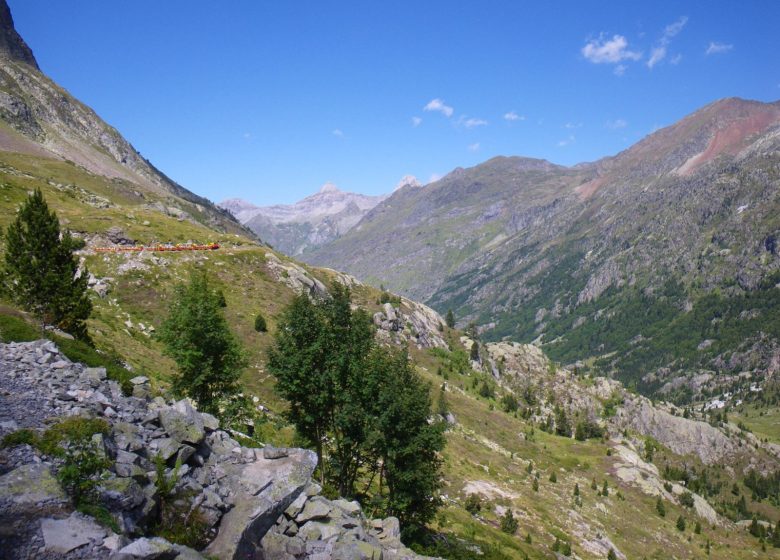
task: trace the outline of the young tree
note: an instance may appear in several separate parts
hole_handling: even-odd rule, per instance
[[[84,340],[89,340],[85,321],[91,312],[92,306],[87,294],[87,269],[78,274],[78,264],[73,256],[74,242],[69,231],[61,233],[58,219],[55,212],[49,210],[41,192],[38,188],[22,205],[15,221],[7,228],[6,237],[5,264],[2,275],[3,287],[12,300],[39,318],[43,324],[51,324]]]
[[[473,361],[479,361],[479,346],[477,341],[473,341],[470,351],[470,359]]]
[[[666,513],[665,505],[661,496],[658,496],[657,500],[656,501],[656,511],[660,517],[665,517]]]
[[[262,314],[258,314],[255,319],[254,328],[256,332],[267,332],[267,327],[266,320]]]
[[[452,309],[449,309],[446,314],[445,320],[447,327],[451,328],[451,329],[455,327],[455,318]]]
[[[230,331],[222,312],[217,292],[210,288],[207,276],[202,272],[193,272],[188,283],[177,286],[169,315],[160,329],[160,338],[165,345],[164,352],[176,362],[179,371],[173,382],[173,389],[175,393],[189,397],[196,401],[200,409],[207,412],[218,414],[221,400],[237,391],[240,372],[246,364],[240,344]]]
[[[685,519],[681,514],[677,519],[676,523],[676,527],[679,531],[684,532],[686,528],[686,523]]]
[[[511,508],[507,507],[505,514],[502,517],[500,523],[500,528],[502,532],[512,535],[517,531],[518,527],[518,521],[513,515]]]
[[[429,423],[431,403],[429,387],[416,373],[405,352],[384,348],[375,348],[369,361],[369,376],[380,381],[375,410],[377,421],[374,447],[380,468],[380,489],[384,479],[387,487],[387,501],[386,514],[398,517],[407,533],[420,529],[432,519],[440,502],[437,495],[441,485],[441,460],[440,455],[445,443],[443,422]]]

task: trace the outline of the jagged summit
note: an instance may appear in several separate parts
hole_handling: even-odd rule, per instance
[[[394,187],[394,192],[404,187],[409,186],[416,188],[423,186],[416,177],[412,175],[405,175],[397,184],[395,188]]]
[[[320,188],[319,193],[321,194],[334,193],[338,193],[342,192],[333,182],[327,182]]]
[[[22,62],[39,69],[37,62],[30,48],[18,33],[15,28],[11,12],[6,0],[0,0],[0,55],[14,60]]]

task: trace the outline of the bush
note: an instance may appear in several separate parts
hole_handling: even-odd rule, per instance
[[[478,514],[481,510],[482,505],[480,496],[477,494],[469,494],[466,499],[464,505],[465,509],[472,515]]]
[[[676,527],[679,531],[684,532],[686,528],[686,522],[683,516],[681,514],[677,519],[676,523]]]
[[[266,321],[262,314],[258,314],[255,319],[254,328],[256,332],[267,332],[267,326]]]
[[[507,508],[505,513],[502,517],[500,523],[500,528],[502,532],[512,535],[517,531],[518,527],[518,521],[514,517],[512,512],[510,508]]]
[[[0,444],[0,448],[7,448],[26,444],[37,447],[39,440],[38,435],[34,430],[28,429],[20,429],[5,436]]]
[[[57,473],[57,478],[77,507],[94,503],[97,484],[105,477],[111,464],[100,444],[92,436],[108,434],[109,426],[103,419],[89,419],[78,417],[70,417],[46,430],[38,442],[38,448],[46,454],[62,458],[63,462]]]
[[[686,491],[679,498],[681,505],[691,508],[694,507],[694,498],[692,492]]]

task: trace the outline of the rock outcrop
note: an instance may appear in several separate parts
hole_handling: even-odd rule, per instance
[[[189,401],[168,402],[159,396],[152,398],[148,379],[142,376],[132,379],[124,394],[118,382],[107,379],[106,370],[70,362],[50,340],[0,345],[0,437],[24,428],[41,433],[48,426],[71,417],[100,418],[110,426],[107,434],[94,436],[98,452],[108,457],[111,466],[98,485],[99,502],[109,513],[118,532],[103,526],[90,517],[77,513],[56,477],[63,460],[47,455],[28,444],[8,446],[0,451],[0,547],[6,559],[24,558],[203,559],[197,551],[152,535],[161,502],[173,496],[180,509],[197,518],[207,543],[204,554],[221,559],[327,558],[414,558],[414,554],[400,544],[397,519],[367,521],[357,502],[329,501],[319,495],[319,488],[310,481],[317,460],[312,450],[243,447],[222,429],[215,417],[199,412]],[[170,495],[162,497],[156,481],[159,457],[165,462],[164,476],[176,484]]]

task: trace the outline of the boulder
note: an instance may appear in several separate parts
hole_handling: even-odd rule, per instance
[[[141,538],[134,541],[128,545],[115,552],[110,556],[110,560],[174,560],[179,554],[174,545],[162,538],[156,537],[154,538]]]
[[[59,502],[67,500],[65,493],[52,473],[49,465],[42,463],[24,464],[0,477],[0,498],[8,498],[16,504],[28,504],[33,505],[43,502],[54,501]]]
[[[204,422],[201,414],[186,400],[182,399],[172,406],[163,408],[159,410],[159,420],[161,425],[170,437],[179,442],[190,443],[196,445],[202,441],[205,435],[205,431]]]
[[[93,519],[78,513],[74,513],[65,519],[58,519],[46,518],[41,520],[41,526],[44,542],[45,550],[58,554],[64,554],[95,541],[102,541],[106,534],[106,530],[96,524]]]
[[[223,464],[226,475],[219,485],[227,488],[233,501],[233,508],[223,516],[218,535],[205,550],[206,554],[223,559],[253,558],[258,555],[260,542],[279,517],[301,493],[308,483],[316,465],[316,455],[312,451],[298,449],[290,451],[288,457],[271,460],[260,457],[253,462],[244,464]]]
[[[311,520],[316,520],[326,518],[330,514],[332,507],[327,501],[318,497],[316,497],[306,503],[303,509],[295,518],[296,523],[301,525]]]

